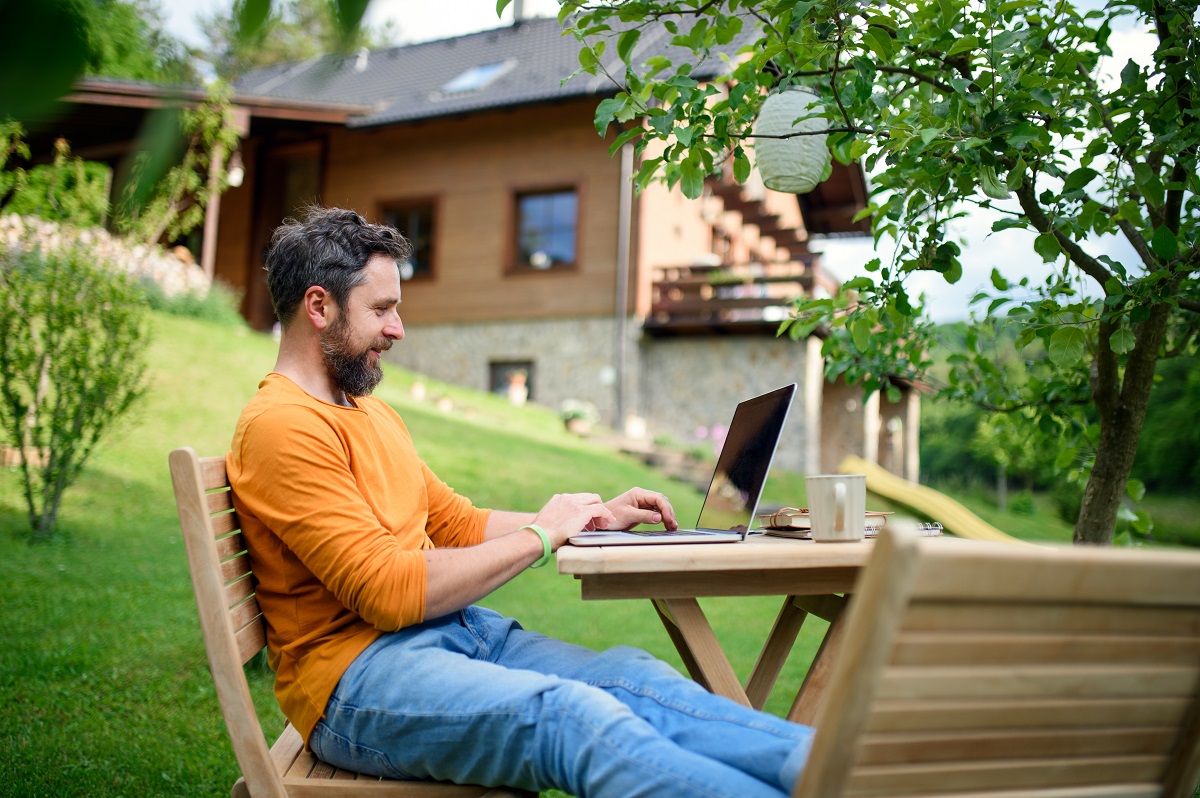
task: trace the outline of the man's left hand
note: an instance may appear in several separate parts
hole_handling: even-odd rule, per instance
[[[629,529],[640,524],[655,524],[662,523],[666,529],[677,529],[678,525],[673,507],[665,496],[659,493],[635,487],[605,503],[606,507],[616,519],[613,529]]]

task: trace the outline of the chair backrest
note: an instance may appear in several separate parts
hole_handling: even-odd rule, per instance
[[[286,798],[285,787],[275,768],[250,695],[243,665],[266,646],[265,626],[254,592],[254,580],[232,497],[223,457],[199,458],[191,448],[179,448],[170,453],[169,460],[176,501],[210,670],[238,764],[251,795]]]
[[[1200,771],[1200,553],[1118,550],[1093,547],[1026,547],[921,538],[897,532],[882,536],[849,604],[838,666],[815,722],[816,732],[809,761],[794,794],[800,798],[843,796],[986,796],[996,798],[1192,797]]]

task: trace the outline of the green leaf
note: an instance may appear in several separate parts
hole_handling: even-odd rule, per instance
[[[992,223],[992,232],[998,232],[1012,228],[1027,228],[1027,222],[1022,218],[1019,217],[1015,218],[1003,218]]]
[[[1023,149],[1031,143],[1040,139],[1043,131],[1035,125],[1027,121],[1021,123],[1013,133],[1009,135],[1008,142],[1011,146],[1017,149]]]
[[[595,52],[589,47],[583,47],[578,54],[578,59],[582,69],[589,74],[596,74],[598,64],[598,60]]]
[[[1136,343],[1135,337],[1132,331],[1126,328],[1120,328],[1111,335],[1109,343],[1112,351],[1117,354],[1123,354],[1127,353],[1133,349]]]
[[[1139,65],[1134,60],[1130,59],[1122,69],[1120,74],[1122,86],[1126,88],[1133,88],[1139,85],[1141,73]]]
[[[871,51],[880,59],[886,61],[891,59],[895,52],[896,43],[886,30],[873,25],[868,28],[863,38]]]
[[[629,96],[623,93],[617,97],[607,98],[599,103],[595,113],[594,124],[598,134],[603,136],[609,125],[620,111],[624,108]]]
[[[1126,493],[1133,501],[1141,501],[1145,498],[1146,488],[1143,482],[1136,478],[1130,478],[1126,483]]]
[[[733,169],[735,181],[740,184],[744,184],[749,177],[752,170],[752,165],[748,158],[743,154],[739,155],[735,155]]]
[[[1064,182],[1063,193],[1078,190],[1083,188],[1090,182],[1099,176],[1099,172],[1091,168],[1084,167],[1077,169],[1068,176]]]
[[[994,167],[988,166],[979,167],[979,178],[980,186],[986,196],[996,199],[1006,199],[1010,197],[1010,193],[1005,184],[999,181]]]
[[[872,322],[866,315],[860,315],[853,323],[851,327],[851,332],[854,343],[856,347],[859,351],[864,353],[868,352],[870,345],[870,336],[872,328]]]
[[[1178,254],[1178,241],[1175,235],[1165,226],[1160,226],[1154,231],[1151,241],[1151,247],[1154,252],[1161,260],[1166,261],[1170,260]]]
[[[874,287],[874,282],[871,278],[864,276],[859,276],[847,281],[843,285],[843,290],[862,290]]]
[[[630,63],[632,52],[640,37],[641,31],[635,28],[626,31],[620,34],[617,46],[617,53],[621,60],[626,64]]]
[[[1157,172],[1148,163],[1140,162],[1134,166],[1134,180],[1135,184],[1151,206],[1157,208],[1163,205],[1165,198],[1165,189]]]
[[[966,51],[975,49],[979,47],[979,39],[974,35],[968,35],[960,38],[954,43],[946,53],[947,57],[953,56]]]
[[[991,281],[994,287],[999,291],[1006,291],[1009,289],[1009,285],[1006,279],[999,273],[998,269],[993,268],[991,275]]]
[[[1043,262],[1049,263],[1056,260],[1061,251],[1059,243],[1052,232],[1049,232],[1038,235],[1034,242],[1034,250],[1043,258]]]
[[[1064,326],[1055,331],[1051,336],[1048,349],[1050,360],[1060,369],[1069,369],[1077,365],[1082,361],[1086,342],[1086,333],[1082,328],[1075,326]]]
[[[685,196],[690,199],[697,199],[702,195],[704,176],[696,163],[691,159],[680,162],[681,188]]]

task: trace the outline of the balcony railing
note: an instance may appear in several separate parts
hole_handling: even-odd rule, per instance
[[[645,332],[655,336],[715,334],[774,334],[780,322],[788,317],[791,299],[812,294],[814,284],[828,292],[833,282],[813,264],[794,262],[783,263],[716,266],[699,265],[657,268],[652,289],[652,307],[644,325]]]

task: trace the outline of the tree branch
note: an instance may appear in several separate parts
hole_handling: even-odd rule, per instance
[[[1144,238],[1129,220],[1121,218],[1116,222],[1127,240],[1138,254],[1143,263],[1148,269],[1153,270],[1158,267],[1157,259],[1150,250]]]
[[[1026,176],[1016,191],[1019,202],[1027,217],[1036,229],[1042,233],[1053,233],[1061,248],[1076,265],[1098,283],[1107,296],[1105,284],[1113,275],[1103,264],[1088,254],[1067,236],[1057,229],[1036,200],[1032,181]]]

